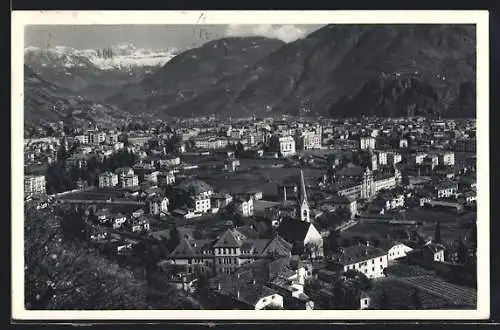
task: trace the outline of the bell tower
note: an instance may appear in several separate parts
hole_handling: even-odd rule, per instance
[[[304,171],[300,170],[300,186],[299,205],[300,219],[301,221],[310,222],[310,211],[307,199],[306,189],[304,177],[303,172]]]

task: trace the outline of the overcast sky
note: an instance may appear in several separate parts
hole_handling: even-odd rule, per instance
[[[290,42],[303,37],[322,26],[320,25],[32,25],[25,28],[25,47],[30,46],[42,47],[67,46],[79,49],[91,49],[108,47],[118,43],[131,43],[140,48],[181,48],[197,46],[211,40],[227,36],[263,36],[280,39],[286,42]]]

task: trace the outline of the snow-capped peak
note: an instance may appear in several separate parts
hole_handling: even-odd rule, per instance
[[[99,69],[104,70],[118,69],[122,70],[137,67],[161,66],[175,56],[178,50],[174,48],[168,49],[152,49],[138,48],[131,43],[119,43],[107,48],[99,49],[77,49],[70,47],[60,45],[49,48],[42,48],[30,46],[24,49],[25,59],[32,64],[35,62],[44,67],[63,66],[67,68],[88,66],[93,65]]]

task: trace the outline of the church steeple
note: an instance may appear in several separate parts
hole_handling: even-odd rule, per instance
[[[305,182],[302,168],[300,171],[300,202],[305,201],[303,200],[307,201],[307,197],[306,190]]]
[[[300,217],[301,221],[311,222],[310,221],[310,212],[308,203],[305,182],[304,177],[302,169],[300,171],[300,200],[299,198]]]

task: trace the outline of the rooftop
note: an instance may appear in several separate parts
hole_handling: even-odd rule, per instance
[[[381,249],[369,246],[355,245],[356,246],[351,246],[344,249],[342,254],[339,257],[339,262],[343,265],[348,265],[360,262],[365,260],[369,260],[378,257],[380,257],[387,254],[387,252]]]

